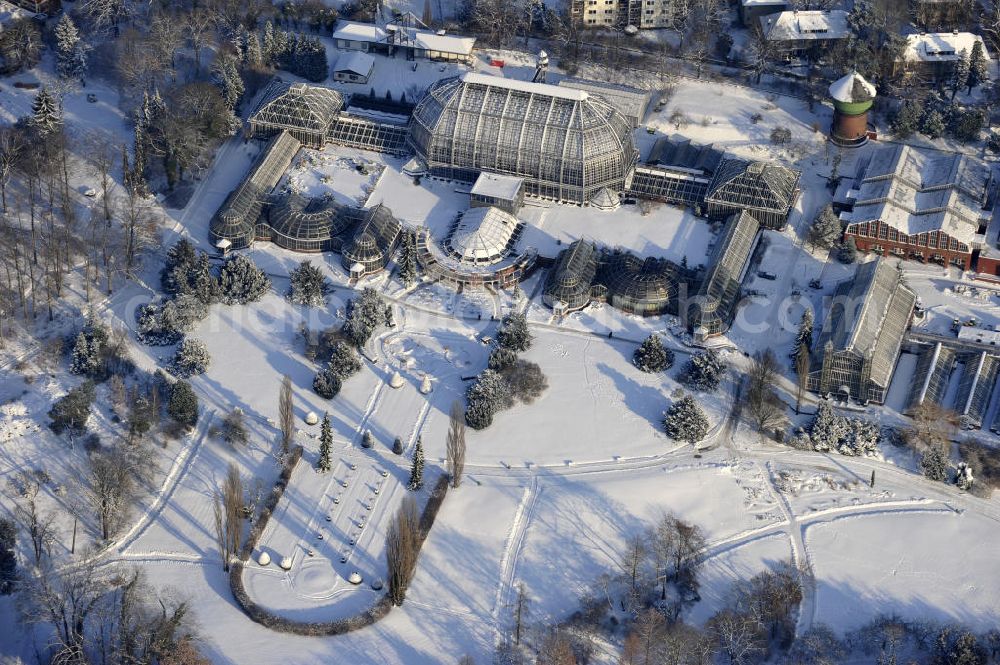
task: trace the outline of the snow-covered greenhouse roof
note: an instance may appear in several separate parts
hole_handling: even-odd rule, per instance
[[[344,100],[340,93],[333,89],[301,83],[286,83],[276,80],[269,85],[258,104],[250,115],[250,121],[260,125],[275,126],[290,130],[303,130],[318,134],[325,134],[337,118],[338,114],[344,107]]]
[[[904,145],[893,145],[877,150],[865,171],[856,195],[853,211],[843,216],[851,224],[878,220],[907,235],[941,231],[963,244],[970,245],[977,233],[990,172],[988,166],[982,161],[968,155],[919,151]]]
[[[339,235],[348,228],[352,221],[341,205],[331,198],[308,198],[296,193],[291,193],[273,205],[269,213],[268,222],[272,232],[272,241],[281,246],[298,251],[318,251],[327,248],[332,237]]]
[[[245,180],[229,195],[210,224],[210,232],[214,240],[226,239],[230,241],[234,249],[239,249],[248,245],[253,239],[255,225],[262,211],[266,197],[277,184],[301,146],[300,142],[286,131],[282,131],[271,139],[259,156],[257,161]]]
[[[857,72],[853,71],[833,83],[829,86],[829,93],[834,100],[846,103],[853,103],[869,101],[876,96],[877,91],[874,85],[869,82]]]
[[[513,215],[494,207],[477,207],[466,210],[461,216],[454,230],[448,238],[448,245],[454,256],[463,262],[476,264],[491,263],[498,261],[508,254],[515,239],[515,235],[521,225]]]
[[[472,181],[479,172],[486,171],[524,177],[526,193],[584,204],[602,186],[621,192],[637,158],[630,122],[605,100],[581,90],[467,72],[463,76],[441,80],[434,84],[416,106],[410,123],[410,143],[435,175]]]
[[[785,214],[794,202],[795,191],[800,172],[780,166],[763,162],[753,162],[732,158],[725,158],[721,163],[708,189],[705,201],[749,209],[770,211]]]
[[[853,279],[844,281],[838,286],[828,313],[829,322],[825,323],[816,350],[821,357],[826,344],[831,343],[834,353],[849,352],[860,358],[872,358],[871,381],[883,387],[888,386],[902,342],[915,302],[915,293],[904,284],[898,270],[886,260],[878,259],[858,266]]]
[[[724,152],[711,144],[695,144],[682,136],[676,135],[671,137],[661,137],[655,142],[647,160],[649,164],[666,166],[674,170],[683,170],[698,174],[713,174],[723,159]]]
[[[348,267],[359,263],[369,272],[384,266],[397,245],[402,228],[399,222],[388,207],[379,204],[371,208],[357,210],[362,217],[351,240],[344,248],[342,254],[342,263]]]
[[[676,296],[677,277],[675,265],[665,259],[652,257],[641,258],[631,253],[616,250],[603,257],[597,281],[608,289],[609,294],[634,303],[665,306]]]
[[[486,197],[507,201],[515,201],[523,187],[524,181],[519,177],[485,172],[481,172],[477,178],[470,192],[470,195]]]
[[[581,239],[574,242],[559,254],[556,264],[550,272],[543,293],[543,299],[551,306],[564,302],[569,309],[577,309],[586,305],[590,299],[590,288],[598,267],[599,254],[596,246],[593,242]]]
[[[613,105],[626,117],[632,119],[634,125],[641,124],[651,99],[651,92],[628,86],[599,81],[569,77],[559,80],[558,86],[581,90],[599,95]]]

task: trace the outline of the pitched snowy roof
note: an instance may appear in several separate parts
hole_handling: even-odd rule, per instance
[[[401,30],[405,31],[407,39],[417,48],[432,51],[462,55],[470,55],[474,49],[476,38],[457,35],[442,34],[443,31],[437,32],[399,26],[388,24],[386,30]]]
[[[716,171],[706,196],[706,201],[727,205],[737,205],[746,209],[772,211],[786,214],[794,201],[796,185],[801,174],[797,171],[773,164],[756,161],[752,162],[734,158],[724,158]]]
[[[368,76],[373,70],[375,61],[371,55],[358,51],[351,51],[341,55],[338,59],[334,71],[337,72],[345,72],[355,74],[361,76]]]
[[[532,93],[546,96],[580,102],[587,100],[589,96],[587,92],[553,85],[506,78],[472,72],[466,72],[460,76],[461,81],[467,84],[476,84],[528,93]]]
[[[768,41],[789,41],[843,39],[851,34],[847,19],[847,12],[843,10],[818,10],[798,11],[794,10],[767,15],[760,17],[761,26]]]
[[[826,344],[831,344],[834,352],[849,352],[863,358],[870,357],[872,361],[870,380],[883,387],[888,386],[916,298],[914,292],[904,284],[896,268],[882,258],[857,266],[854,278],[841,283],[836,290],[829,313],[830,321],[824,325],[817,349],[821,353]]]
[[[942,230],[959,242],[970,245],[978,230],[984,193],[990,178],[989,168],[984,162],[963,154],[921,152],[903,144],[877,150],[866,170],[856,193],[854,210],[844,216],[850,224],[878,220],[908,235]]]
[[[935,33],[911,34],[906,37],[906,46],[902,56],[905,61],[936,62],[944,62],[958,60],[963,49],[970,55],[975,43],[984,41],[979,35],[966,32],[951,32],[947,33]],[[984,53],[989,59],[989,52],[984,47]]]
[[[603,97],[624,115],[635,118],[641,122],[651,99],[651,95],[649,91],[608,82],[574,78],[565,78],[558,81],[559,86],[593,93]]]
[[[477,207],[465,211],[448,241],[450,248],[457,258],[464,262],[475,263],[495,262],[505,256],[509,245],[519,225],[518,220],[512,215],[495,207]]]
[[[340,20],[332,36],[334,40],[339,39],[355,41],[372,42],[384,41],[386,33],[380,26],[373,24]]]
[[[504,200],[514,200],[523,187],[524,179],[520,177],[485,172],[481,172],[477,178],[471,190],[470,194]]]
[[[830,85],[829,89],[829,93],[834,100],[846,103],[862,102],[868,101],[876,96],[877,91],[875,87],[856,71],[853,71]],[[859,98],[865,95],[862,93],[867,93],[867,97]]]

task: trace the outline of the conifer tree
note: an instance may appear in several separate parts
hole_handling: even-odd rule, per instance
[[[64,13],[58,22],[54,31],[56,42],[56,66],[58,74],[64,79],[83,79],[86,67],[86,53],[84,45],[81,41],[77,28],[68,13]]]
[[[423,483],[424,455],[421,440],[418,436],[415,447],[408,486],[409,489],[415,491],[422,489]]]
[[[971,53],[967,78],[968,92],[971,94],[973,88],[989,81],[988,64],[985,54],[983,44],[981,40],[977,40],[974,44]]]
[[[416,250],[414,237],[412,233],[406,232],[403,236],[400,254],[399,265],[399,277],[401,282],[406,286],[412,285],[416,280]]]
[[[705,414],[690,395],[685,395],[681,400],[671,405],[664,419],[664,427],[667,435],[674,439],[687,442],[693,445],[705,437],[709,428],[709,423]]]
[[[802,315],[793,351],[793,355],[797,355],[803,347],[808,351],[812,347],[813,337],[814,317],[811,309],[805,309]]]
[[[60,103],[47,87],[42,86],[33,101],[31,124],[42,136],[46,136],[58,130],[62,125],[62,111]]]
[[[664,347],[659,336],[654,333],[646,338],[633,354],[633,362],[637,368],[644,372],[654,373],[663,371],[671,367],[674,361],[673,351]]]
[[[79,375],[89,375],[95,370],[99,359],[98,354],[94,352],[85,332],[81,331],[77,336],[74,345],[70,369],[71,373]]]
[[[951,91],[951,98],[953,101],[958,91],[964,88],[968,85],[971,66],[970,56],[967,50],[963,48],[960,52],[958,58],[955,62],[951,77],[949,84]],[[970,92],[972,86],[969,86]]]
[[[317,469],[322,472],[330,472],[331,466],[332,431],[329,416],[325,412],[321,427],[319,457],[317,464]]]

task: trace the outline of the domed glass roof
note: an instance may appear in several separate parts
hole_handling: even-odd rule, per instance
[[[463,213],[455,229],[448,238],[448,245],[454,256],[464,262],[473,263],[494,263],[506,255],[519,223],[513,215],[494,207],[478,207],[470,209]]]

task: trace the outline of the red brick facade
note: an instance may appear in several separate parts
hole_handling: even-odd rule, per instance
[[[972,259],[972,248],[965,244],[959,242],[942,231],[932,231],[910,236],[880,221],[849,224],[845,232],[845,237],[853,237],[860,251],[879,253],[884,256],[901,258],[920,261],[932,261],[947,264],[953,264],[963,269],[971,269]]]

